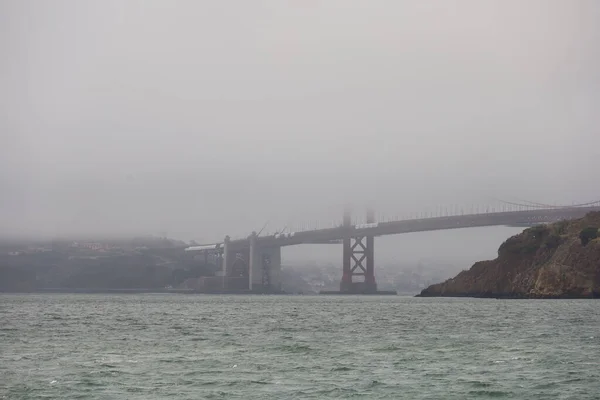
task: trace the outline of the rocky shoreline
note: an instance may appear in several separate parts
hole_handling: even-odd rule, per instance
[[[600,232],[600,212],[593,212],[580,219],[533,227],[506,240],[499,248],[497,258],[493,260],[477,262],[471,268],[444,282],[432,285],[422,291],[417,297],[466,297],[512,299],[563,299],[600,298]]]
[[[428,297],[447,297],[466,298],[497,299],[508,300],[513,299],[517,300],[530,299],[546,300],[567,299],[600,299],[600,291],[594,292],[585,295],[564,293],[559,295],[539,295],[533,294],[511,293],[501,293],[497,294],[487,293],[457,293],[450,295],[441,295],[437,293],[421,293],[416,295],[415,297],[427,298]]]

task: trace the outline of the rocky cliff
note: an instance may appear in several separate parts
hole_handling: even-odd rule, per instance
[[[493,260],[477,262],[471,268],[444,282],[433,285],[423,290],[419,296],[425,297],[444,296],[515,298],[583,298],[600,297],[600,239],[594,237],[600,225],[600,212],[593,212],[580,219],[529,228],[505,241],[499,248],[497,258]]]

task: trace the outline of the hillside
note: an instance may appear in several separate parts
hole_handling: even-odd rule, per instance
[[[419,296],[424,297],[446,296],[451,297],[539,298],[585,298],[600,297],[600,239],[594,238],[600,226],[600,212],[593,212],[580,219],[529,228],[505,241],[498,249],[498,257],[493,260],[477,262],[471,268],[444,282],[430,286],[422,291]],[[587,243],[579,237],[583,231],[592,236]]]
[[[81,241],[67,241],[8,243],[0,243],[0,292],[27,292],[51,289],[80,290],[129,289],[162,289],[166,287],[176,287],[187,279],[214,274],[215,265],[205,265],[197,260],[190,254],[184,251],[185,243],[171,239],[150,237],[116,241],[100,240],[91,242]]]

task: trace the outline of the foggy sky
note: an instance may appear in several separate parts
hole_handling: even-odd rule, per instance
[[[268,1],[0,0],[0,236],[98,234],[160,234],[206,242],[259,230],[267,220],[271,231],[298,222],[339,220],[343,207],[352,205],[358,214],[370,205],[383,215],[404,215],[440,205],[484,204],[491,197],[565,203],[599,199],[598,178],[600,147],[600,2],[593,0],[462,0],[438,2],[338,0]]]

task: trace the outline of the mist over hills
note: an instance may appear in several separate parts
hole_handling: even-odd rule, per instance
[[[56,239],[48,241],[14,240],[0,242],[0,290],[17,291],[33,291],[51,288],[76,289],[141,289],[155,290],[181,287],[186,280],[203,276],[214,276],[217,269],[213,259],[204,266],[204,258],[184,251],[186,247],[194,243],[157,236],[145,236],[128,239]],[[378,238],[376,242],[376,278],[380,288],[414,294],[430,284],[446,279],[477,260],[491,258],[499,243],[518,228],[495,227],[401,235]],[[341,245],[302,245],[283,249],[282,285],[288,293],[302,292],[307,293],[337,288],[341,277]]]

